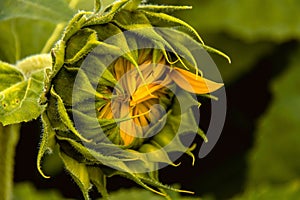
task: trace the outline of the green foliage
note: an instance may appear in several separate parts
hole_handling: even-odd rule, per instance
[[[300,138],[299,132],[300,128],[299,120],[300,106],[300,92],[299,88],[300,82],[299,76],[300,72],[299,64],[300,66],[300,49],[292,55],[291,63],[288,69],[280,77],[273,81],[271,86],[274,96],[273,102],[266,113],[261,118],[258,124],[258,129],[256,135],[256,144],[250,156],[249,163],[250,170],[248,184],[252,186],[262,183],[274,184],[285,183],[291,180],[298,179],[300,178],[300,162],[299,158],[300,152],[299,144]]]
[[[65,0],[2,0],[0,4],[0,8],[4,8],[0,13],[0,21],[15,18],[25,18],[42,20],[49,21],[55,23],[68,20],[74,13],[74,11],[70,9],[68,5]]]
[[[277,186],[271,185],[273,186],[268,185],[264,185],[259,187],[259,188],[247,190],[244,195],[239,195],[236,197],[232,199],[234,200],[271,200],[269,199],[279,200],[283,199],[290,200],[299,199],[300,195],[300,182],[298,181],[294,181],[289,183]]]
[[[42,191],[44,190],[37,190],[31,183],[27,182],[23,182],[23,183],[17,183],[14,189],[13,200],[29,200],[27,199],[34,200],[66,200],[66,199],[62,197],[58,191],[52,190]]]
[[[195,5],[201,7],[202,12],[196,13],[195,11],[191,11],[201,19],[206,19],[204,20],[193,21],[213,30],[219,30],[220,28],[229,32],[237,37],[240,37],[246,40],[256,41],[264,39],[265,40],[281,41],[300,36],[300,15],[298,14],[298,10],[300,3],[298,0],[292,0],[283,2],[280,0],[267,0],[263,1],[255,0],[232,0],[222,1],[215,0],[211,1],[196,1],[200,2]]]
[[[296,38],[300,36],[300,16],[298,11],[300,4],[299,0],[290,0],[284,2],[280,0],[267,0],[263,1],[257,0],[226,0],[222,1],[216,0],[197,0],[199,1],[191,0],[180,1],[168,0],[164,0],[164,3],[169,4],[175,3],[180,4],[185,4],[193,6],[193,8],[187,15],[185,11],[181,16],[186,20],[193,19],[198,19],[196,20],[190,20],[192,25],[198,29],[202,34],[203,31],[216,32],[224,31],[229,33],[233,36],[248,41],[257,41],[261,40],[276,41],[284,41],[290,38]],[[160,3],[162,2],[158,0],[151,0],[151,2]]]
[[[42,93],[44,84],[44,67],[50,67],[51,63],[50,57],[48,56],[39,55],[34,57],[28,58],[20,62],[16,67],[6,63],[0,61],[0,75],[2,83],[0,89],[0,122],[5,125],[23,122],[27,122],[38,117],[43,110],[43,106],[39,104],[39,99]],[[30,66],[32,71],[28,71],[28,65]],[[18,70],[18,65],[20,67]],[[23,69],[25,71],[20,71]]]
[[[13,64],[14,63],[21,59],[31,55],[40,53],[45,43],[50,36],[54,28],[54,24],[45,21],[29,19],[19,18],[17,19],[12,19],[5,21],[0,21],[0,32],[1,30],[0,39],[0,60]]]
[[[140,199],[149,200],[164,200],[165,198],[154,194],[148,191],[135,188],[131,188],[133,189],[120,189],[120,190],[116,192],[112,192],[110,195],[110,200],[117,200],[124,199],[125,196],[127,198],[125,199],[136,200],[142,200]],[[194,197],[184,197],[179,194],[180,193],[174,192],[168,192],[169,196],[174,200],[200,200],[200,198]]]

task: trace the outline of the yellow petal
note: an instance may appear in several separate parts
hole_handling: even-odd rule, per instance
[[[140,116],[136,119],[140,122],[139,123],[142,127],[146,127],[149,123],[148,124],[147,118],[148,112],[146,115],[145,113],[147,112],[142,112],[145,110],[139,109],[138,110]],[[142,105],[138,106],[140,107],[144,106]]]
[[[120,135],[123,141],[123,145],[125,146],[129,146],[134,141],[135,137],[126,133],[126,132],[121,129],[120,130]]]
[[[217,83],[213,81],[204,78],[188,71],[180,68],[175,67],[173,68],[172,68],[169,74],[171,78],[178,86],[187,91],[192,93],[201,94],[205,94],[213,92],[217,90],[223,86],[223,84],[221,83]]]
[[[98,111],[100,112],[98,118],[100,119],[104,118],[107,119],[111,119],[112,117],[111,102],[106,103],[108,104],[104,104],[106,105],[102,107],[101,110]]]
[[[132,96],[131,106],[135,105],[133,104],[138,104],[143,102],[144,101],[154,98],[159,98],[156,96],[152,94],[163,87],[164,87],[163,85],[154,83],[152,83],[140,87],[136,90]]]
[[[120,135],[123,141],[123,145],[125,146],[129,146],[134,140],[136,135],[136,131],[135,127],[133,123],[133,122],[132,118],[131,120],[127,120],[120,123],[119,125],[120,131]],[[131,116],[135,114],[133,111],[132,109],[130,114]]]

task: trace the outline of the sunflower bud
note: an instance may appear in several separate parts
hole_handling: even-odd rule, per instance
[[[189,133],[199,133],[197,121],[192,109],[200,104],[194,94],[206,95],[219,89],[223,84],[214,82],[203,77],[201,70],[198,66],[193,51],[198,48],[212,50],[204,44],[195,30],[186,23],[172,16],[165,13],[165,11],[189,8],[187,7],[140,5],[139,1],[129,0],[121,0],[113,3],[105,8],[100,8],[96,2],[95,12],[80,12],[74,16],[65,30],[63,36],[52,51],[53,67],[47,73],[44,96],[41,101],[47,106],[42,116],[44,131],[38,158],[38,168],[43,175],[39,165],[46,150],[59,146],[61,157],[65,164],[66,168],[80,187],[86,199],[92,184],[96,186],[99,191],[103,196],[107,195],[105,187],[106,178],[115,175],[120,175],[133,180],[142,186],[154,192],[166,196],[165,188],[181,192],[189,192],[170,188],[160,183],[157,177],[157,171],[161,163],[174,165],[174,159],[169,157],[169,153],[176,152],[186,153],[194,158],[191,152],[194,147],[190,147],[182,143],[182,137]],[[216,50],[212,51],[222,54]]]

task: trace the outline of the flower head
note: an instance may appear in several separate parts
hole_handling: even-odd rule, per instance
[[[134,64],[122,57],[118,58],[109,69],[112,74],[116,79],[121,89],[116,89],[108,87],[102,89],[116,97],[111,99],[107,99],[107,103],[102,105],[98,110],[99,111],[98,118],[103,119],[125,118],[129,116],[131,119],[120,122],[118,127],[119,131],[113,132],[119,136],[113,135],[111,131],[108,135],[115,144],[122,145],[127,148],[135,148],[142,144],[145,138],[149,138],[147,131],[165,114],[161,110],[167,110],[172,104],[174,94],[168,89],[175,85],[189,92],[199,94],[206,94],[215,91],[224,85],[206,79],[193,73],[175,66],[169,65],[162,53],[156,63],[152,63],[153,51],[140,50],[139,53],[138,63],[140,72],[135,68]],[[159,107],[154,105],[160,105],[164,108]]]
[[[195,94],[204,95],[218,90],[224,84],[214,82],[203,77],[192,52],[194,48],[212,49],[203,44],[201,39],[194,29],[184,22],[163,12],[165,10],[188,8],[186,7],[139,5],[139,1],[131,0],[120,0],[115,2],[103,9],[96,7],[95,12],[79,12],[70,22],[66,29],[62,38],[52,51],[53,65],[52,69],[47,72],[43,102],[47,106],[42,118],[44,125],[44,133],[38,158],[38,167],[42,174],[40,167],[40,161],[47,149],[53,149],[57,144],[60,150],[60,154],[66,168],[80,187],[87,200],[91,184],[95,185],[103,197],[107,195],[105,184],[106,177],[120,175],[131,179],[145,188],[165,196],[168,194],[163,189],[168,189],[184,192],[188,191],[177,190],[161,184],[158,180],[157,171],[160,163],[175,165],[173,160],[169,158],[169,153],[174,151],[186,153],[194,158],[191,152],[195,146],[187,147],[181,142],[181,137],[190,132],[201,132],[196,119],[191,110],[197,99],[193,98]],[[189,29],[192,35],[173,28],[174,25]],[[191,49],[185,46],[184,42],[188,42]],[[186,99],[185,103],[179,102],[182,98]],[[217,53],[222,54],[216,50],[212,50]]]

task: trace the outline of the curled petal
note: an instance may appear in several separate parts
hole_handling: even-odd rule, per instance
[[[217,90],[223,86],[223,84],[221,83],[217,83],[213,81],[204,78],[200,76],[183,69],[176,67],[175,67],[171,69],[169,74],[171,78],[178,86],[187,91],[192,93],[201,94],[205,94],[213,92]]]

